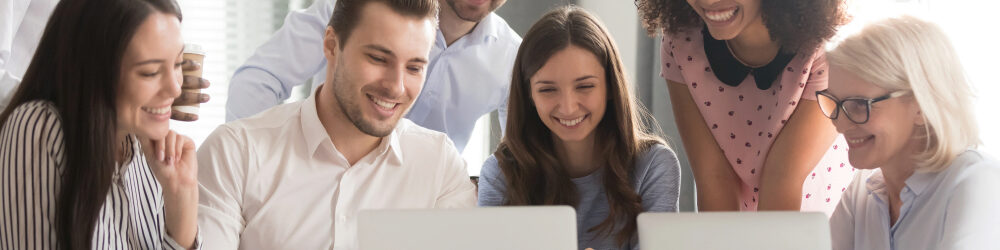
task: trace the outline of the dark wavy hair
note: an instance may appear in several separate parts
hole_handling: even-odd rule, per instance
[[[115,162],[115,147],[122,138],[115,138],[117,129],[117,112],[115,104],[120,86],[119,77],[125,51],[141,24],[151,15],[157,12],[174,15],[181,20],[180,7],[172,0],[62,0],[56,6],[46,26],[38,47],[19,87],[16,91],[9,106],[0,114],[0,128],[19,105],[32,101],[43,100],[51,102],[58,111],[63,131],[65,158],[61,160],[63,169],[56,206],[54,226],[59,249],[90,249],[101,208],[111,187],[113,173],[118,167]]]
[[[509,110],[505,136],[494,155],[506,180],[505,205],[568,205],[576,207],[579,201],[579,195],[564,165],[554,153],[553,133],[540,119],[531,97],[530,78],[556,53],[572,45],[585,49],[596,56],[604,68],[607,85],[607,110],[595,130],[596,154],[607,168],[602,181],[605,188],[609,207],[609,216],[598,225],[588,230],[597,231],[599,235],[615,236],[616,242],[620,245],[634,238],[636,234],[636,217],[641,211],[641,198],[633,187],[634,163],[637,156],[655,144],[665,144],[660,138],[645,132],[649,119],[648,113],[636,102],[626,78],[618,50],[607,29],[596,17],[579,7],[567,6],[550,11],[531,27],[521,44],[515,60],[508,106]]]
[[[780,42],[786,52],[800,52],[811,53],[834,35],[838,27],[847,23],[850,19],[846,14],[845,0],[761,0],[761,11],[763,19],[772,39]],[[689,29],[699,29],[704,25],[701,18],[685,0],[634,0],[643,24],[649,34],[654,35],[662,30],[667,34],[677,34]]]

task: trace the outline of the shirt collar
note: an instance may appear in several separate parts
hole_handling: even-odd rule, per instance
[[[320,86],[307,98],[302,102],[300,110],[300,120],[303,138],[310,151],[309,154],[310,156],[314,155],[321,144],[325,142],[330,143],[330,138],[318,117],[318,113],[315,99],[322,86]]]
[[[919,196],[922,192],[926,190],[931,183],[940,172],[914,172],[905,182],[906,187],[913,191],[915,195]]]
[[[335,149],[329,136],[318,117],[318,111],[316,107],[316,97],[322,86],[320,86],[306,99],[302,103],[300,110],[300,115],[301,127],[303,134],[310,156],[314,155],[323,143],[329,143],[332,149]],[[377,153],[370,161],[375,161],[389,151],[392,158],[399,163],[389,165],[402,165],[402,155],[399,136],[400,126],[404,126],[403,122],[408,122],[407,120],[401,119],[394,130],[380,142],[373,152]]]
[[[779,49],[779,53],[768,64],[758,68],[752,68],[745,65],[735,58],[725,41],[714,39],[710,34],[707,28],[702,29],[705,53],[712,71],[716,77],[725,84],[731,86],[735,87],[741,84],[748,75],[753,75],[757,88],[763,90],[769,89],[778,77],[782,71],[794,57],[795,53],[786,53],[783,48]]]

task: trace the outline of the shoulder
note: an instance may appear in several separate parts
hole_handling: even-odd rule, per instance
[[[492,23],[495,28],[498,36],[498,40],[501,41],[501,44],[509,48],[513,48],[515,53],[519,46],[522,41],[522,37],[515,31],[508,24],[505,19],[495,13],[490,13],[488,22],[489,21],[494,23]]]
[[[464,162],[451,139],[444,133],[425,128],[414,123],[408,119],[401,118],[390,136],[395,136],[401,149],[404,159],[419,159],[422,161],[421,165],[431,165],[446,166],[449,162],[456,161]]]
[[[299,119],[301,106],[303,105],[303,101],[283,104],[270,108],[252,116],[226,123],[230,127],[249,130],[265,128],[284,127],[290,121],[296,121]]]
[[[959,155],[944,172],[948,182],[952,182],[956,191],[963,192],[993,192],[1000,188],[1000,162],[991,156],[977,150],[967,150]]]
[[[660,143],[656,143],[651,145],[643,152],[639,155],[636,161],[637,167],[637,171],[641,169],[649,169],[652,171],[663,171],[676,168],[679,168],[678,160],[675,152],[664,144]]]
[[[44,131],[54,131],[61,134],[61,122],[58,110],[53,103],[47,101],[37,100],[21,104],[15,108],[4,123],[2,128],[4,132],[11,132],[16,136],[24,136],[29,132],[40,135],[50,134]]]
[[[500,179],[503,177],[500,170],[499,163],[495,155],[491,155],[483,162],[481,170],[480,177],[486,179]]]

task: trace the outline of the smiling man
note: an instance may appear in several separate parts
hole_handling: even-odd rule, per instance
[[[329,78],[312,96],[304,101],[277,106],[253,117],[222,125],[206,140],[198,152],[200,191],[199,226],[207,240],[205,249],[357,249],[356,230],[358,212],[363,209],[467,207],[475,206],[475,187],[469,182],[464,161],[445,134],[419,127],[404,117],[423,87],[429,52],[435,40],[437,0],[339,0],[325,33],[322,52],[330,63],[325,67]]]

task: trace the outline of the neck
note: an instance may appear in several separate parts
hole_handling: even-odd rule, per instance
[[[571,178],[577,178],[589,175],[595,171],[601,166],[595,153],[594,155],[595,148],[594,139],[594,135],[592,134],[580,142],[567,142],[560,139],[558,137],[554,138],[554,145],[557,156],[566,168]]]
[[[325,84],[320,86],[316,93],[316,108],[319,119],[329,137],[336,148],[347,160],[350,165],[354,165],[358,161],[377,147],[382,138],[369,135],[361,131],[357,128],[343,112],[333,93],[333,89],[324,90],[323,88],[327,86],[331,86],[332,83],[328,80]]]
[[[439,27],[445,39],[447,45],[449,46],[462,37],[470,33],[476,26],[479,22],[472,22],[461,19],[450,7],[445,5],[441,7],[439,18]]]
[[[748,66],[762,66],[767,64],[775,58],[781,48],[778,42],[771,39],[769,32],[761,17],[758,17],[744,29],[741,33],[731,40],[727,41],[735,57]]]
[[[920,153],[920,146],[924,145],[922,140],[912,140],[903,149],[884,164],[879,167],[881,170],[886,184],[889,208],[890,212],[890,226],[895,223],[899,215],[899,211],[902,204],[901,197],[901,193],[907,179],[912,176],[915,171],[916,160],[912,156]]]

